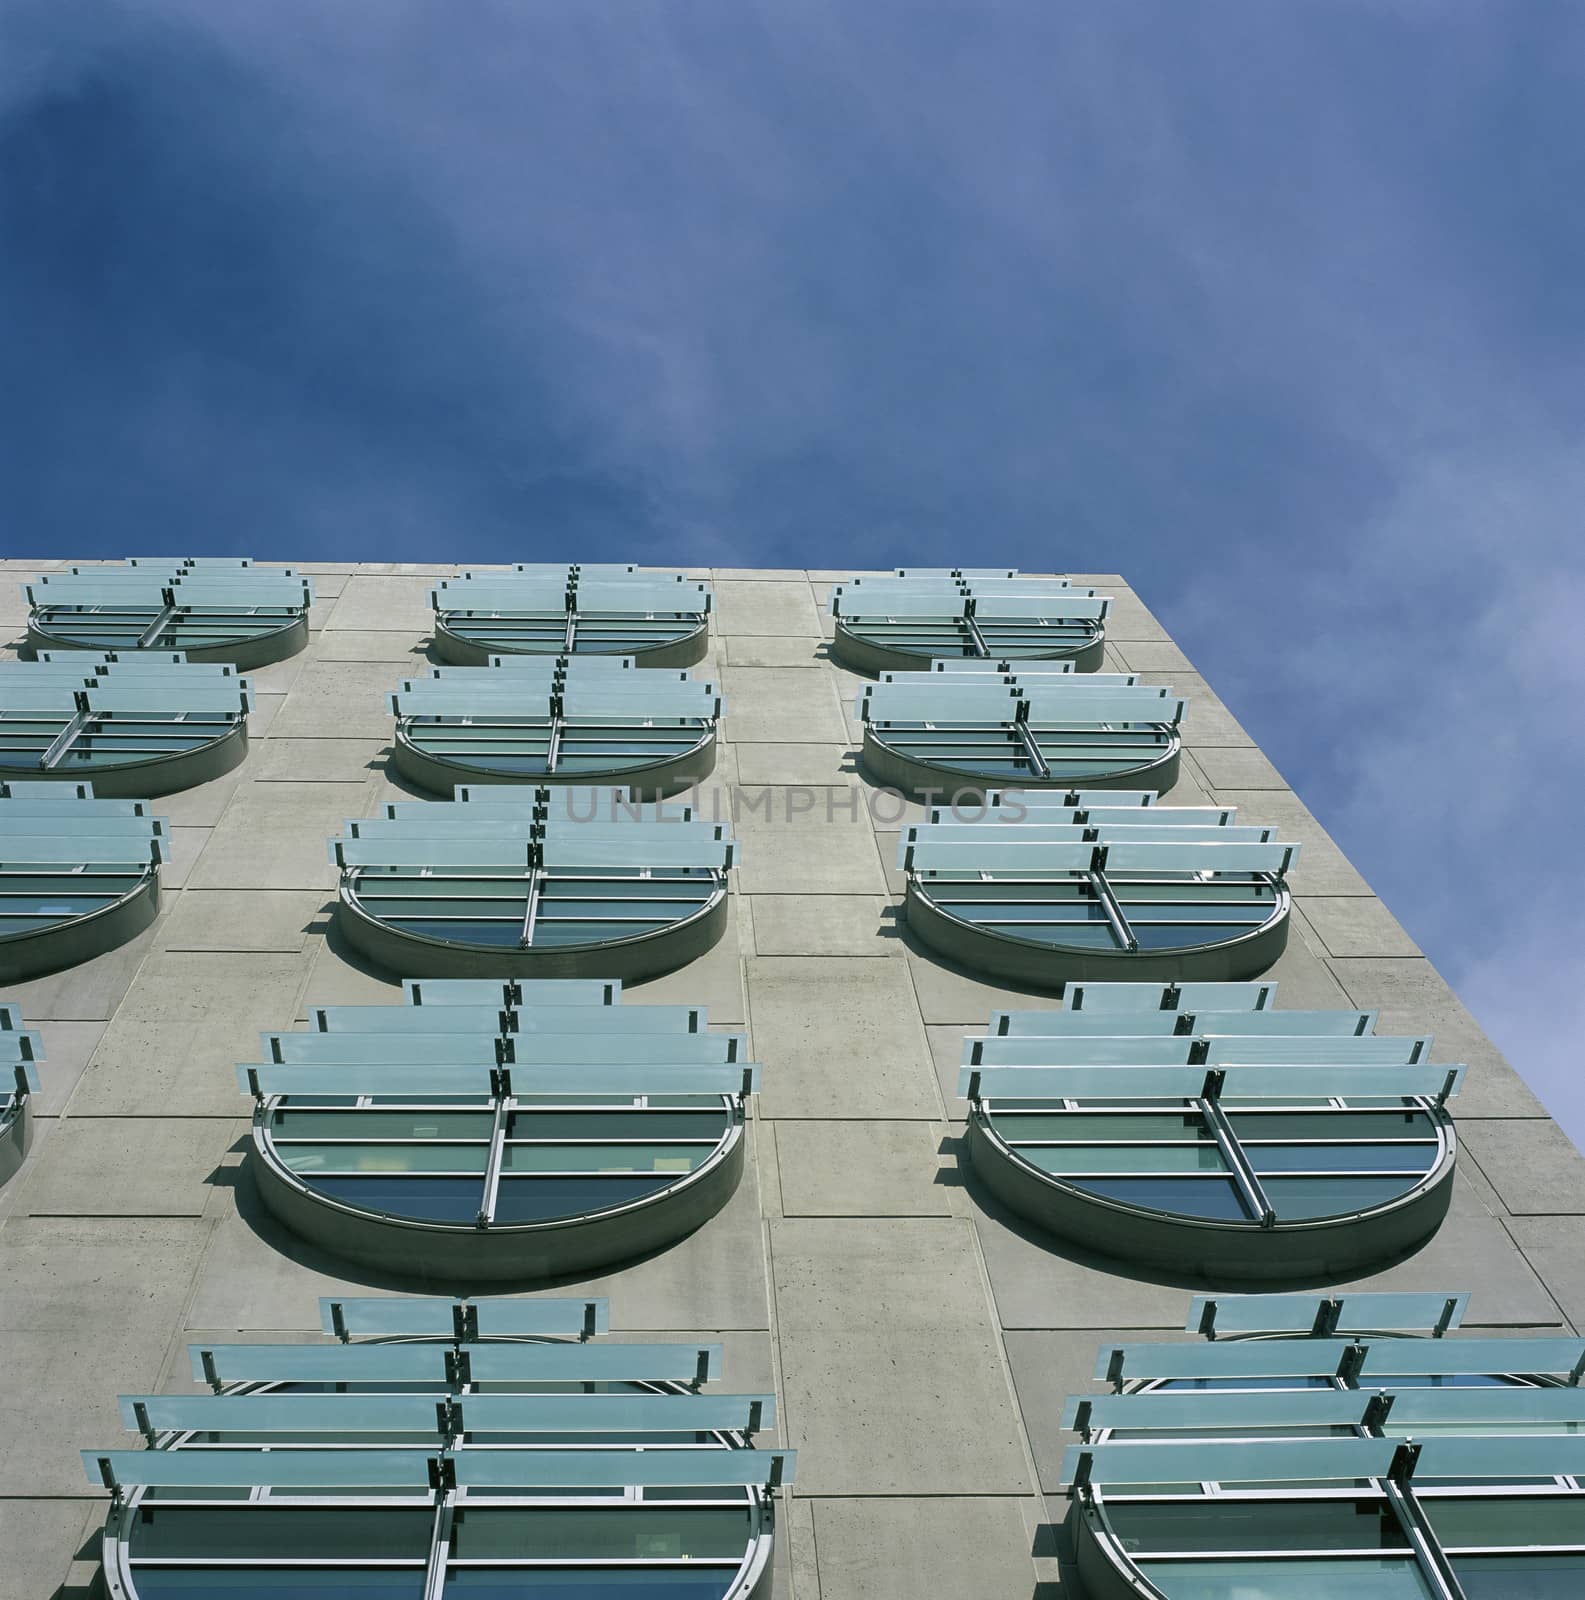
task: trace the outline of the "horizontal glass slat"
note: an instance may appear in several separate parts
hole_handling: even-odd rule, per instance
[[[478,1031],[427,1031],[406,1035],[304,1032],[261,1035],[267,1057],[290,1063],[351,1064],[389,1064],[459,1062],[493,1063],[496,1059],[496,1042],[501,1036],[498,1028]]]
[[[1428,1062],[1433,1041],[1430,1036],[1404,1037],[1366,1035],[1307,1037],[1301,1035],[1253,1036],[1243,1037],[1214,1036],[1206,1041],[1206,1060],[1213,1065],[1236,1063],[1342,1065],[1386,1065]]]
[[[167,819],[148,816],[105,814],[95,811],[80,817],[76,807],[90,804],[97,806],[99,802],[72,802],[70,806],[47,814],[13,810],[9,802],[0,802],[0,840],[25,837],[74,837],[80,834],[100,838],[152,838],[168,832]]]
[[[1356,1342],[1366,1344],[1364,1372],[1374,1377],[1464,1374],[1567,1374],[1585,1354],[1585,1342],[1577,1338],[1534,1339],[1526,1338],[1474,1339],[1465,1338],[1360,1340],[1341,1337],[1259,1341],[1237,1340],[1190,1344],[1127,1344],[1104,1347],[1099,1354],[1096,1377],[1107,1378],[1115,1356],[1121,1356],[1119,1371],[1125,1380],[1320,1376],[1333,1375]]]
[[[82,1452],[87,1478],[96,1485],[103,1482],[103,1467],[107,1467],[117,1484],[167,1488],[350,1488],[427,1490],[433,1452],[424,1450],[376,1449],[271,1450],[210,1448],[204,1449]]]
[[[704,1448],[699,1449],[566,1451],[465,1449],[453,1457],[459,1487],[585,1488],[713,1486],[760,1486],[775,1482],[790,1483],[794,1478],[795,1452]]]
[[[416,1394],[264,1394],[145,1395],[120,1397],[122,1419],[129,1431],[141,1429],[135,1409],[141,1405],[154,1429],[311,1435],[326,1433],[437,1433],[436,1397]]]
[[[460,1405],[465,1431],[512,1432],[625,1433],[748,1430],[754,1408],[759,1407],[759,1427],[768,1428],[774,1425],[775,1409],[773,1395],[642,1394],[545,1395],[484,1394],[463,1396]]]
[[[491,1069],[488,1064],[284,1065],[263,1063],[238,1066],[237,1075],[242,1092],[251,1095],[250,1074],[255,1076],[261,1094],[343,1098],[363,1095],[407,1099],[438,1097],[488,1097],[491,1092]],[[568,1063],[508,1066],[514,1095],[552,1097],[572,1102],[607,1095],[736,1095],[742,1093],[746,1074],[751,1093],[759,1089],[760,1069],[758,1063],[679,1064],[649,1062],[614,1064]]]
[[[1189,1036],[1085,1036],[1052,1038],[1009,1035],[965,1039],[964,1063],[989,1066],[1032,1065],[1036,1066],[1187,1065],[1197,1042]]]
[[[926,836],[910,847],[905,837],[899,851],[898,866],[905,866],[911,850],[913,871],[921,873],[996,872],[1011,874],[1060,874],[1089,871],[1097,849],[1090,843],[1062,844],[933,841]]]
[[[466,1346],[475,1381],[514,1382],[687,1382],[719,1378],[722,1357],[720,1344],[551,1344],[509,1343]],[[223,1344],[190,1346],[194,1380],[206,1381],[203,1353],[208,1352],[221,1382],[254,1381],[371,1383],[445,1381],[448,1342],[401,1344],[337,1344],[315,1345]]]
[[[1102,1066],[1022,1066],[962,1067],[959,1079],[959,1095],[967,1095],[972,1074],[979,1074],[982,1099],[1034,1100],[1076,1098],[1105,1101],[1141,1098],[1195,1098],[1201,1094],[1209,1068],[1200,1065],[1179,1067],[1119,1064]],[[1312,1068],[1262,1065],[1235,1065],[1216,1069],[1223,1073],[1222,1101],[1323,1098],[1368,1099],[1457,1095],[1462,1085],[1465,1067],[1438,1064],[1419,1066],[1332,1066]]]
[[[185,686],[169,688],[146,688],[138,684],[105,683],[104,687],[91,687],[86,692],[86,701],[90,710],[103,713],[124,713],[170,716],[209,714],[242,715],[250,709],[249,697],[237,685],[230,687]]]
[[[1263,1441],[1198,1439],[1152,1442],[1104,1442],[1070,1447],[1063,1457],[1062,1481],[1072,1482],[1083,1458],[1089,1458],[1091,1481],[1104,1485],[1214,1482],[1300,1482],[1329,1479],[1346,1481],[1384,1476],[1392,1465],[1397,1442],[1361,1438]]]
[[[68,869],[86,865],[120,866],[125,865],[147,866],[164,860],[160,839],[108,838],[85,834],[64,837],[0,837],[0,865],[36,864],[57,866]]]
[[[1249,1392],[1204,1391],[1200,1392],[1160,1391],[1089,1397],[1069,1396],[1064,1405],[1062,1428],[1073,1432],[1078,1427],[1081,1407],[1088,1407],[1088,1426],[1093,1429],[1161,1430],[1191,1430],[1199,1432],[1238,1428],[1347,1426],[1361,1423],[1374,1397],[1357,1390],[1310,1389],[1268,1390]]]
[[[1075,984],[1070,989],[1066,1006],[1072,1011],[1119,1012],[1143,1010],[1196,1011],[1263,1011],[1275,1006],[1277,983],[1189,983],[1178,985],[1103,982]]]
[[[321,1297],[320,1304],[323,1330],[328,1333],[337,1331],[333,1307],[340,1307],[342,1325],[349,1335],[451,1336],[455,1326],[454,1305],[465,1307],[477,1318],[479,1337],[538,1336],[579,1336],[586,1330],[589,1308],[593,1308],[593,1333],[600,1334],[609,1331],[609,1301],[599,1297],[513,1299],[489,1297],[460,1302],[428,1298],[380,1297]]]
[[[1200,1330],[1208,1308],[1214,1308],[1214,1327],[1217,1335],[1252,1332],[1309,1332],[1315,1325],[1322,1304],[1336,1304],[1336,1331],[1394,1331],[1427,1332],[1441,1325],[1449,1300],[1455,1304],[1446,1326],[1453,1329],[1460,1325],[1469,1295],[1365,1291],[1326,1297],[1310,1294],[1286,1294],[1194,1296],[1185,1327],[1190,1331]]]
[[[1103,839],[1106,847],[1105,869],[1110,873],[1225,872],[1258,872],[1285,874],[1299,857],[1300,845],[1285,843],[1256,844],[1203,842],[1187,843],[1135,843],[1114,837]]]
[[[521,1006],[527,1012],[539,1007],[608,1007],[620,1002],[622,983],[616,979],[564,979],[516,980],[468,979],[404,979],[402,986],[408,1005],[442,1006],[494,1004],[496,995],[502,997],[502,1004]]]

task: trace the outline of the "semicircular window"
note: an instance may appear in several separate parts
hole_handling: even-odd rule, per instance
[[[124,653],[144,650],[181,651],[194,662],[226,662],[242,668],[260,666],[294,654],[308,642],[308,608],[313,600],[312,581],[289,567],[258,567],[246,558],[172,560],[133,558],[124,563],[72,566],[65,573],[48,574],[23,587],[31,608],[27,638],[34,650],[78,649]]]
[[[510,570],[469,569],[437,586],[430,597],[436,612],[436,649],[445,662],[483,666],[494,654],[632,656],[646,666],[688,666],[702,659],[708,648],[707,614],[711,608],[711,589],[679,572],[634,567],[518,565]]]
[[[1457,1090],[1464,1067],[1432,1065],[1430,1037],[1377,1037],[1372,1011],[1273,1011],[1274,984],[1073,985],[1067,1011],[997,1012],[987,1034],[966,1039],[960,1089],[970,1102],[968,1146],[977,1177],[1005,1204],[1066,1240],[1159,1268],[1221,1278],[1300,1277],[1380,1266],[1418,1247],[1439,1227],[1450,1200],[1457,1143],[1444,1103]]]
[[[632,656],[494,657],[488,669],[438,666],[429,678],[404,681],[390,700],[397,721],[395,759],[402,773],[425,788],[447,793],[459,779],[587,784],[592,779],[619,778],[648,798],[675,793],[701,781],[713,769],[722,700],[714,683],[691,680],[686,670],[638,669]]]
[[[331,841],[332,858],[342,869],[337,925],[359,950],[386,967],[431,976],[612,976],[630,980],[672,970],[713,947],[726,928],[727,876],[736,849],[727,825],[702,818],[689,804],[640,804],[615,788],[491,785],[457,787],[455,801],[389,802],[382,818],[348,820],[344,838]]]
[[[202,783],[235,767],[247,756],[247,712],[251,709],[250,686],[230,665],[188,663],[182,652],[124,655],[44,651],[35,662],[0,662],[0,777],[90,777],[100,797],[157,796]]]
[[[1215,1341],[1116,1345],[1102,1348],[1096,1370],[1115,1392],[1069,1397],[1062,1422],[1082,1439],[1067,1452],[1062,1469],[1083,1596],[1150,1593],[1171,1600],[1237,1600],[1241,1597],[1363,1595],[1375,1600],[1573,1600],[1585,1582],[1585,1393],[1576,1383],[1585,1359],[1581,1338],[1444,1336],[1464,1312],[1461,1294],[1349,1293],[1196,1300],[1187,1325]]]
[[[239,1082],[256,1099],[252,1154],[258,1190],[274,1213],[306,1238],[366,1265],[450,1282],[536,1278],[622,1261],[671,1243],[714,1215],[735,1191],[744,1163],[746,1097],[758,1083],[745,1036],[707,1031],[704,1010],[684,1005],[623,1005],[616,982],[592,979],[512,982],[409,980],[405,1005],[318,1008],[310,1031],[265,1034],[263,1062],[238,1068]]]
[[[165,857],[168,820],[150,815],[146,801],[96,798],[91,784],[85,782],[0,780],[0,981],[36,975],[76,964],[124,942],[155,919],[159,902],[158,866]]]
[[[37,1064],[44,1056],[41,1035],[25,1028],[20,1010],[13,1004],[0,1001],[0,1184],[9,1179],[25,1159],[31,1139],[32,1101],[41,1092]]]
[[[934,658],[1017,659],[1068,659],[1083,673],[1101,666],[1109,598],[1059,577],[1022,577],[1015,571],[991,573],[900,570],[891,576],[858,577],[836,586],[831,597],[832,616],[836,619],[833,654],[845,666],[866,673],[927,668]]]
[[[938,660],[931,671],[890,673],[862,690],[857,706],[864,725],[862,758],[866,771],[879,783],[915,794],[996,783],[1034,789],[1129,786],[1165,791],[1176,781],[1181,748],[1178,728],[1187,703],[1163,686],[1142,686],[1134,673],[1075,674],[1071,663],[965,662]]]
[[[146,1447],[83,1451],[88,1481],[112,1492],[100,1548],[107,1589],[127,1600],[245,1593],[252,1600],[424,1600],[424,1596],[620,1600],[744,1600],[766,1581],[773,1551],[774,1498],[794,1478],[795,1454],[755,1442],[776,1423],[773,1395],[713,1393],[723,1362],[720,1344],[602,1341],[610,1317],[605,1300],[348,1298],[322,1301],[323,1343],[190,1345],[193,1378],[211,1393],[122,1395],[122,1420]]]
[[[1236,825],[1235,807],[1158,807],[1153,791],[1102,790],[1061,794],[993,792],[971,805],[932,808],[927,822],[903,829],[897,858],[906,876],[905,917],[915,937],[948,959],[1022,983],[1055,989],[1072,980],[1108,977],[1227,980],[1253,977],[1268,969],[1286,945],[1290,897],[1284,879],[1300,847],[1279,841],[1273,828]]]

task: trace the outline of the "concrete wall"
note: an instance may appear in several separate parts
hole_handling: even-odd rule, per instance
[[[814,807],[793,820],[745,817],[732,924],[721,946],[685,970],[634,991],[635,997],[706,1003],[713,1022],[748,1027],[765,1074],[747,1179],[732,1205],[689,1240],[635,1267],[550,1290],[609,1294],[614,1337],[722,1338],[730,1387],[777,1386],[785,1441],[803,1451],[779,1542],[780,1595],[806,1600],[1020,1600],[1062,1593],[1056,1536],[1061,1397],[1085,1386],[1101,1339],[1179,1331],[1196,1282],[1167,1283],[1053,1246],[976,1197],[959,1168],[962,1104],[952,1098],[961,1038],[1001,1005],[1055,1005],[951,970],[911,947],[897,918],[896,832],[854,805],[857,679],[827,659],[829,572],[717,570],[712,671],[730,703],[716,786],[815,785]],[[160,920],[135,942],[66,973],[8,988],[49,1050],[34,1154],[0,1196],[0,1550],[3,1599],[80,1593],[92,1576],[103,1499],[83,1481],[77,1448],[123,1442],[114,1396],[125,1389],[191,1388],[183,1346],[192,1338],[307,1338],[321,1293],[424,1288],[355,1272],[306,1246],[263,1215],[240,1166],[247,1108],[231,1072],[263,1028],[287,1027],[313,1004],[390,1000],[393,978],[352,961],[325,937],[335,882],[324,839],[402,791],[387,778],[385,691],[426,664],[427,588],[450,567],[312,566],[321,596],[305,653],[252,675],[259,695],[249,760],[221,781],[159,802],[176,830]],[[1458,1121],[1464,1142],[1453,1212],[1435,1240],[1369,1286],[1472,1291],[1471,1326],[1585,1332],[1585,1164],[1415,947],[1134,594],[1113,575],[1085,575],[1116,595],[1108,662],[1190,694],[1183,777],[1170,801],[1231,803],[1303,842],[1295,935],[1276,971],[1283,1005],[1380,1007],[1382,1032],[1434,1031],[1442,1058],[1472,1065]],[[14,585],[51,564],[5,562],[0,638],[20,637],[26,612]]]

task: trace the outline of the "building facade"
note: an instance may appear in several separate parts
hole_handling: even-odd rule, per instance
[[[1121,1342],[1181,1339],[1194,1295],[1264,1287],[1167,1252],[1132,1260],[1101,1222],[1054,1234],[969,1161],[971,1103],[960,1095],[965,1037],[986,1034],[993,1014],[1057,1011],[1063,995],[930,937],[905,903],[908,830],[930,826],[927,801],[871,783],[861,762],[872,676],[837,659],[830,591],[852,573],[721,569],[683,574],[712,593],[705,631],[682,668],[724,701],[710,762],[691,738],[658,753],[654,791],[691,805],[711,836],[687,870],[718,875],[697,905],[711,926],[668,971],[635,956],[625,1004],[708,1009],[708,1030],[738,1038],[761,1073],[735,1138],[736,1184],[691,1215],[674,1243],[647,1231],[643,1258],[522,1281],[477,1263],[404,1274],[290,1222],[262,1183],[255,1109],[235,1070],[260,1058],[259,1035],[310,1028],[322,1008],[401,1006],[404,977],[466,976],[376,959],[337,906],[344,870],[326,841],[377,836],[390,807],[448,804],[398,763],[392,695],[443,660],[489,658],[491,637],[448,626],[475,654],[436,652],[435,589],[459,568],[303,563],[314,587],[303,648],[247,671],[247,756],[154,802],[166,820],[156,913],[118,943],[55,971],[0,981],[0,997],[42,1041],[27,1158],[0,1188],[0,1313],[8,1442],[0,1458],[1,1596],[87,1593],[98,1569],[108,1495],[85,1480],[79,1452],[121,1440],[118,1393],[195,1393],[186,1346],[320,1339],[322,1297],[520,1294],[609,1300],[610,1342],[721,1346],[721,1383],[734,1393],[775,1396],[775,1421],[755,1443],[798,1451],[797,1478],[780,1489],[771,1566],[777,1595],[809,1600],[1077,1594],[1066,1522],[1064,1399],[1095,1390],[1096,1350]],[[1294,1250],[1266,1274],[1272,1286],[1334,1297],[1354,1288],[1468,1296],[1464,1332],[1568,1337],[1585,1330],[1585,1161],[1121,576],[1072,574],[1110,600],[1098,669],[1184,698],[1165,806],[1228,812],[1266,831],[1247,848],[1299,846],[1282,876],[1286,935],[1249,970],[1206,971],[1205,981],[1273,981],[1283,1010],[1374,1013],[1375,1034],[1436,1038],[1431,1060],[1468,1067],[1451,1109],[1458,1159],[1440,1172],[1437,1213],[1371,1260]],[[29,607],[19,588],[67,563],[4,561],[7,660],[26,650]],[[1101,965],[1073,969],[1075,982],[1173,981],[1172,971]],[[582,677],[564,689],[570,746],[578,696],[632,693]],[[544,978],[586,974],[547,958]]]

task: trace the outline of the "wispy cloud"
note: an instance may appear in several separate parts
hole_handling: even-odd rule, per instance
[[[1585,766],[1577,750],[1585,268],[1585,14],[1570,4],[1257,6],[831,3],[345,5],[17,2],[0,14],[0,296],[6,305],[0,456],[13,546],[108,554],[139,546],[376,557],[598,554],[692,562],[834,565],[961,558],[1126,572],[1575,1132],[1585,1133],[1571,1053],[1583,924],[1571,805]]]

